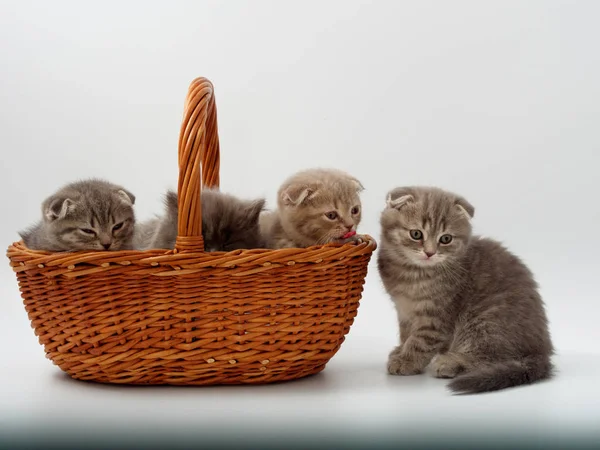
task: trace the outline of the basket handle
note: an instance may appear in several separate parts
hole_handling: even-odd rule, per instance
[[[190,85],[186,99],[178,146],[179,169],[178,190],[178,232],[175,248],[178,252],[185,251],[204,251],[204,243],[202,235],[201,186],[208,187],[219,187],[220,152],[218,135],[216,106],[212,83],[207,78],[197,78]]]

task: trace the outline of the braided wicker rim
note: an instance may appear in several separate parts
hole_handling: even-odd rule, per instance
[[[330,244],[303,249],[297,248],[274,250],[261,249],[239,250],[228,252],[206,252],[150,250],[146,251],[135,251],[51,253],[47,252],[30,250],[21,242],[15,242],[8,248],[7,255],[11,261],[11,266],[16,273],[32,270],[46,269],[44,275],[48,277],[62,276],[70,278],[114,270],[123,271],[123,266],[130,266],[128,273],[139,275],[172,276],[205,272],[210,275],[212,270],[219,269],[228,270],[231,276],[246,276],[279,268],[299,264],[319,264],[323,270],[345,263],[348,258],[372,254],[376,247],[374,239],[365,235],[365,242],[358,244]]]

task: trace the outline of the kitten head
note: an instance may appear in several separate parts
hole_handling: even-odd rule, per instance
[[[86,180],[72,183],[64,187],[44,201],[42,205],[43,220],[46,231],[46,237],[52,241],[52,246],[58,250],[74,251],[79,250],[114,250],[131,249],[135,220],[133,206],[135,199],[133,194],[121,187],[101,180]]]
[[[342,236],[351,231],[355,231],[360,222],[362,211],[359,193],[364,189],[361,183],[355,178],[339,170],[325,169],[312,169],[297,173],[284,182],[278,192],[278,207],[282,225],[288,236],[302,246],[320,245],[332,242],[342,242]]]
[[[472,228],[470,222],[474,214],[474,207],[462,197],[437,188],[427,187],[402,187],[392,190],[388,195],[385,208],[381,216],[382,234],[382,243],[389,249],[413,265],[424,267],[431,267],[459,257],[466,251],[471,235]]]
[[[202,191],[202,233],[204,238],[205,250],[209,252],[220,251],[230,251],[239,249],[264,248],[259,227],[259,216],[265,205],[265,199],[243,200],[228,194],[223,193],[217,190],[204,189]]]

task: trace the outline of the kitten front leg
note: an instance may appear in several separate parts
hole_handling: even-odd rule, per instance
[[[414,324],[406,340],[402,339],[401,345],[397,347],[390,353],[388,361],[388,373],[396,375],[414,375],[422,373],[435,355],[440,352],[446,342],[446,338],[442,331],[435,327],[432,320],[427,320]]]
[[[400,331],[400,345],[401,345],[405,342],[406,342],[410,334],[410,322],[406,321],[400,321],[399,325]]]
[[[274,241],[274,245],[271,247],[274,249],[295,248],[300,247],[296,243],[289,239],[285,238],[279,238]]]

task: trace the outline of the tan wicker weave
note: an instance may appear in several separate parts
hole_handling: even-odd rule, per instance
[[[28,250],[21,241],[10,245],[7,254],[17,277],[27,313],[48,357],[73,378],[113,383],[206,385],[217,384],[261,383],[290,380],[319,372],[338,350],[356,315],[370,258],[376,246],[372,237],[360,244],[328,245],[302,249],[264,250],[260,249],[210,253],[202,252],[200,186],[219,186],[219,149],[215,101],[212,84],[202,77],[192,82],[187,96],[179,143],[179,227],[176,250],[55,253]]]

